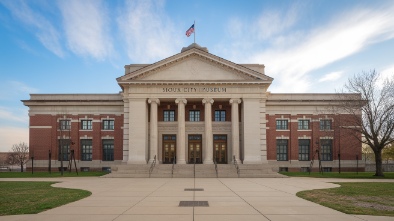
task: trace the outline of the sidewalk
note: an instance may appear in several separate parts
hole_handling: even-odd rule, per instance
[[[150,178],[113,178],[83,177],[81,178],[31,179],[0,179],[0,181],[22,180],[37,181],[61,181],[53,186],[60,187],[83,189],[91,191],[92,195],[88,198],[34,215],[27,215],[5,216],[0,217],[2,221],[30,220],[44,221],[48,220],[67,221],[86,220],[113,221],[134,220],[143,221],[147,220],[174,221],[223,221],[258,221],[270,220],[275,221],[294,220],[345,221],[385,221],[394,220],[394,217],[384,217],[349,215],[330,209],[294,196],[298,191],[306,190],[337,187],[337,185],[327,182],[353,182],[360,181],[375,182],[374,180],[324,179],[302,178],[223,178],[219,179],[213,178]],[[209,207],[179,207],[180,201],[208,201]],[[204,191],[185,191],[185,189],[198,189]],[[378,180],[377,182],[394,182],[390,180]]]

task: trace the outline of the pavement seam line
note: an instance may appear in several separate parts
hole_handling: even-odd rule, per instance
[[[281,192],[288,194],[291,194],[289,195],[293,196],[293,194],[282,190],[278,189],[268,186],[255,182],[252,181],[248,179],[244,179],[254,184],[256,184],[260,186],[267,187],[267,188],[275,190]],[[298,186],[290,185],[289,186],[297,187]]]
[[[113,221],[120,217],[122,215],[124,215],[124,213],[134,207],[145,199],[151,195],[159,189],[168,183],[171,179],[168,180],[161,185],[155,189],[150,193],[144,197],[128,209],[124,211],[124,212],[120,214],[111,221]]]
[[[263,216],[268,220],[271,221],[271,219],[270,219],[262,213],[252,205],[248,202],[242,197],[239,195],[225,184],[219,179],[218,178],[219,182],[220,182],[225,186],[236,195],[240,198],[251,207],[256,211]],[[242,180],[244,180],[243,178]]]

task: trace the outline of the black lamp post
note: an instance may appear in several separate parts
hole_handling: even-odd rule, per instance
[[[34,172],[34,156],[31,157],[31,163],[32,161],[31,165],[32,163],[32,175]]]

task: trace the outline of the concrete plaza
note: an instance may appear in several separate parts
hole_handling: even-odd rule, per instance
[[[394,180],[368,180],[293,178],[171,178],[115,178],[83,177],[80,178],[65,178],[17,179],[0,179],[0,181],[59,181],[54,186],[59,187],[83,189],[91,191],[92,195],[84,199],[34,215],[26,215],[4,216],[0,217],[1,221],[34,220],[44,221],[49,220],[64,221],[68,220],[73,221],[79,220],[118,221],[128,220],[149,221],[153,220],[170,221],[236,221],[262,221],[266,220],[279,221],[289,220],[350,221],[384,221],[394,220],[394,217],[388,217],[348,215],[299,198],[295,195],[298,191],[337,187],[333,182],[394,182]],[[180,201],[208,201],[209,207],[179,207]],[[185,189],[200,189],[200,191],[185,191]]]

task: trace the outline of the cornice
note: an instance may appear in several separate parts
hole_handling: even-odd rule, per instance
[[[196,48],[194,48],[178,54],[177,54],[142,68],[118,78],[117,77],[118,84],[123,83],[128,81],[132,81],[140,79],[148,75],[153,74],[166,69],[181,61],[194,57],[199,59],[205,61],[209,62],[215,65],[242,76],[248,76],[250,79],[267,81],[268,82],[272,82],[273,78],[267,76],[263,74],[248,68],[244,66],[240,65],[219,57],[215,55],[208,53]]]
[[[152,81],[148,80],[142,81],[143,80],[139,81],[119,81],[118,84],[123,85],[203,85],[201,86],[208,85],[263,85],[270,84],[273,82],[269,81],[261,81],[263,80],[257,81]]]

